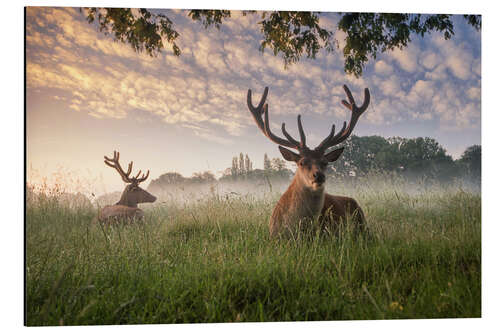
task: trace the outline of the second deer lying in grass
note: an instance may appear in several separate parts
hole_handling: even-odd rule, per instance
[[[143,211],[137,207],[139,203],[155,202],[157,198],[140,187],[139,184],[147,179],[149,175],[149,170],[140,178],[141,172],[140,170],[135,177],[129,177],[132,170],[133,161],[129,163],[127,172],[124,172],[119,163],[119,152],[115,151],[113,158],[111,158],[104,156],[105,160],[104,163],[109,166],[117,170],[125,183],[128,183],[123,192],[119,201],[113,205],[106,206],[99,211],[98,218],[99,222],[105,222],[109,223],[121,221],[131,221],[135,219],[142,219],[144,215]]]
[[[301,223],[319,218],[320,223],[331,230],[336,229],[339,223],[351,218],[357,229],[364,229],[365,223],[364,215],[360,207],[354,199],[342,196],[336,196],[325,193],[324,188],[326,178],[325,173],[328,163],[336,161],[340,156],[344,148],[340,148],[326,153],[327,149],[344,141],[349,137],[355,126],[358,119],[367,108],[370,100],[369,90],[365,88],[365,98],[362,107],[357,106],[349,89],[344,85],[344,89],[349,101],[341,101],[352,112],[350,124],[346,127],[346,122],[339,133],[335,135],[335,125],[329,134],[313,151],[306,146],[306,138],[302,126],[300,115],[298,117],[298,128],[300,136],[300,142],[296,140],[286,131],[284,122],[282,126],[282,131],[286,139],[277,136],[271,132],[269,125],[268,106],[265,102],[268,91],[267,86],[257,107],[253,106],[251,99],[251,90],[248,90],[247,101],[248,107],[258,127],[270,140],[279,145],[279,149],[285,160],[295,162],[297,166],[297,170],[291,184],[279,200],[272,213],[269,226],[271,237],[286,231],[293,231],[301,227]],[[283,147],[291,148],[297,150],[298,154],[289,150]]]

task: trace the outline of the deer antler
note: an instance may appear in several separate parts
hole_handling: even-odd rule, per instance
[[[132,170],[133,161],[130,162],[128,166],[127,172],[124,172],[119,162],[119,152],[114,151],[114,155],[112,159],[104,155],[105,160],[104,163],[109,166],[117,170],[121,177],[124,182],[129,183],[133,183],[138,184],[144,181],[148,178],[149,174],[149,169],[147,173],[140,178],[139,177],[142,171],[139,171],[136,176],[131,178],[129,177]]]
[[[280,145],[294,149],[300,150],[307,149],[306,144],[306,138],[303,129],[301,121],[301,117],[302,116],[298,115],[297,119],[300,138],[300,143],[296,140],[287,132],[285,127],[285,123],[282,123],[282,131],[284,135],[287,139],[284,139],[272,133],[269,126],[268,105],[265,101],[267,97],[268,91],[268,87],[266,87],[259,103],[257,107],[253,106],[251,94],[251,89],[248,90],[247,99],[247,104],[250,111],[256,123],[259,128],[264,134],[267,137],[272,141]],[[262,114],[264,114],[264,121],[262,118]]]
[[[355,102],[351,92],[347,86],[343,85],[346,94],[349,102],[342,100],[342,104],[346,107],[352,112],[351,117],[349,124],[346,129],[346,122],[344,122],[343,126],[340,132],[335,135],[335,125],[332,126],[331,133],[314,149],[317,151],[324,151],[328,148],[338,144],[344,141],[349,137],[353,130],[359,118],[362,114],[367,108],[369,104],[370,100],[370,94],[368,88],[365,88],[364,93],[364,101],[361,107],[358,107]]]

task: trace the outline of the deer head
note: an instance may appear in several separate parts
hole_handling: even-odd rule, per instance
[[[123,181],[128,184],[123,192],[120,200],[116,205],[123,205],[136,208],[139,203],[153,202],[156,201],[156,197],[151,194],[140,187],[139,188],[139,184],[143,182],[148,178],[149,174],[149,169],[146,174],[141,177],[141,171],[139,171],[135,177],[129,177],[132,170],[133,162],[130,162],[128,166],[127,172],[125,172],[120,165],[119,160],[119,152],[114,151],[114,155],[112,159],[104,155],[105,160],[104,161],[105,164],[115,169],[121,176]]]
[[[300,114],[297,118],[300,142],[294,139],[286,130],[284,122],[282,125],[282,132],[286,139],[280,137],[272,133],[269,126],[268,105],[265,101],[268,93],[268,88],[267,86],[257,107],[253,106],[251,94],[251,89],[248,90],[247,99],[247,105],[259,129],[273,142],[278,144],[281,153],[285,160],[295,162],[298,166],[296,176],[304,185],[313,189],[323,189],[325,181],[325,171],[328,163],[336,161],[340,156],[344,148],[339,148],[326,154],[327,149],[343,142],[350,136],[360,116],[368,107],[370,100],[370,94],[368,88],[365,88],[364,95],[364,101],[361,107],[357,106],[349,89],[346,85],[342,85],[349,101],[342,100],[342,104],[351,111],[351,118],[348,126],[345,121],[342,128],[336,135],[335,132],[335,125],[333,125],[330,133],[315,149],[309,149],[306,145],[306,137],[302,126]],[[295,149],[298,153],[294,152],[284,147]]]

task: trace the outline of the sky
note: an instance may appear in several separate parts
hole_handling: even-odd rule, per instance
[[[251,87],[256,105],[265,86],[269,86],[269,114],[274,132],[280,134],[280,125],[284,121],[292,135],[297,135],[296,116],[301,114],[309,146],[314,147],[328,134],[333,123],[339,128],[350,115],[340,102],[344,98],[343,83],[349,86],[358,104],[362,104],[362,90],[368,86],[372,96],[370,106],[360,119],[353,133],[359,136],[371,135],[411,137],[427,136],[435,139],[456,159],[469,146],[481,143],[481,33],[466,24],[461,16],[454,17],[455,35],[447,41],[437,32],[422,38],[415,35],[407,48],[381,54],[367,63],[362,77],[358,79],[344,72],[341,48],[333,53],[320,52],[315,60],[304,59],[284,70],[282,59],[267,51],[263,55],[258,49],[261,36],[258,25],[259,15],[242,16],[237,10],[219,29],[206,29],[189,18],[184,10],[162,10],[173,22],[180,35],[178,42],[183,54],[176,58],[168,48],[156,58],[137,53],[128,45],[114,41],[86,22],[84,14],[75,8],[28,7],[26,15],[26,134],[28,182],[39,182],[45,177],[53,181],[55,172],[89,180],[98,192],[123,189],[123,184],[116,172],[103,164],[103,155],[112,156],[113,149],[120,151],[122,166],[134,160],[134,170],[150,170],[150,180],[172,170],[189,177],[195,172],[210,170],[217,176],[230,165],[232,157],[242,152],[248,154],[255,168],[262,168],[264,152],[271,157],[281,157],[276,145],[268,140],[257,128],[246,106],[246,92]],[[323,13],[320,24],[334,32],[338,17],[335,13]],[[337,31],[334,36],[342,49],[345,35]]]

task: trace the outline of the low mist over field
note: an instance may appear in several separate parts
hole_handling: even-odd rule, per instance
[[[161,187],[143,186],[152,194],[159,198],[154,204],[142,204],[141,207],[152,206],[160,206],[164,204],[187,204],[212,198],[241,198],[250,197],[258,199],[283,193],[291,183],[289,179],[264,179],[260,181],[217,181],[201,184],[178,184]],[[326,192],[337,195],[353,196],[364,193],[382,191],[391,191],[404,193],[408,195],[419,195],[428,192],[445,192],[450,190],[465,191],[480,195],[480,183],[470,178],[456,179],[452,182],[443,182],[423,178],[412,181],[402,177],[379,174],[371,174],[363,177],[340,178],[330,177],[325,185]],[[96,208],[114,204],[120,199],[122,191],[114,191],[97,196],[83,192],[71,192],[63,187],[43,188],[39,186],[32,187],[28,185],[27,192],[27,203],[29,204],[41,195],[46,195],[55,197],[63,204],[74,208],[91,206]]]
[[[327,192],[347,195],[354,192],[353,188],[369,188],[375,184],[382,189],[396,185],[395,189],[409,193],[420,192],[429,188],[458,188],[479,191],[481,178],[481,146],[475,145],[467,148],[459,159],[454,160],[436,140],[429,138],[406,139],[402,138],[385,138],[378,136],[365,137],[351,136],[344,145],[344,151],[339,160],[327,167]],[[219,197],[252,195],[258,197],[271,193],[283,193],[289,185],[295,170],[294,164],[279,158],[270,158],[264,153],[262,170],[253,166],[258,164],[246,154],[241,153],[233,157],[231,164],[225,170],[199,172],[187,177],[172,171],[161,174],[157,177],[152,176],[141,186],[159,198],[156,204],[164,202],[187,202],[215,196]],[[116,204],[125,185],[116,171],[103,164],[102,169],[111,172],[116,182],[113,190],[109,191],[102,178],[91,178],[89,174],[79,174],[60,168],[54,171],[50,178],[41,177],[39,171],[32,167],[28,169],[28,190],[37,193],[55,193],[78,194],[81,200],[84,196],[96,205]]]

